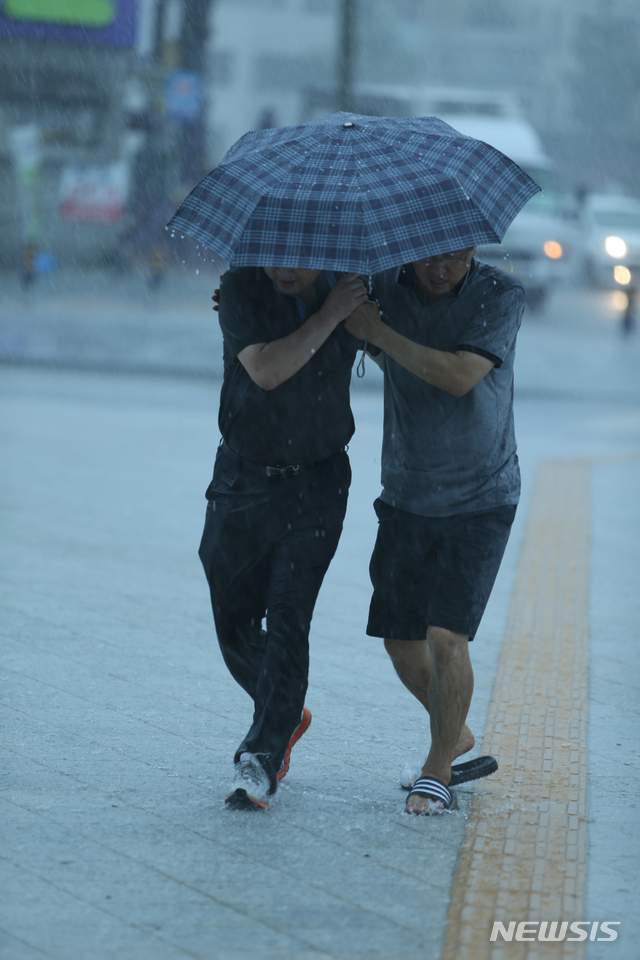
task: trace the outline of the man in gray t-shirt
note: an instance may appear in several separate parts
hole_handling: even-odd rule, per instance
[[[364,303],[345,323],[347,330],[382,351],[376,359],[384,369],[385,398],[381,496],[375,505],[379,521],[378,537],[370,565],[374,588],[367,633],[382,637],[399,677],[430,714],[432,744],[420,778],[414,783],[407,800],[407,812],[428,814],[451,808],[453,801],[448,785],[492,773],[498,766],[493,758],[480,758],[451,768],[452,760],[472,749],[475,739],[465,722],[473,690],[473,675],[468,649],[486,606],[505,548],[521,490],[513,421],[513,367],[516,339],[524,307],[524,289],[516,279],[475,259],[476,247],[418,261],[375,277],[375,294],[379,305]]]

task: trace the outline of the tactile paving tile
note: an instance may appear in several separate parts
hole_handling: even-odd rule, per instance
[[[584,920],[584,895],[586,856],[586,772],[590,494],[590,462],[570,460],[543,462],[537,479],[509,613],[508,623],[482,750],[499,757],[499,773],[477,785],[452,898],[443,960],[498,958],[535,960],[539,957],[583,958],[583,941],[543,942],[489,942],[494,921]]]

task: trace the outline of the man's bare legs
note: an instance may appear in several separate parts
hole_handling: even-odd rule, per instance
[[[385,640],[385,647],[402,682],[423,705],[429,714],[432,740],[430,750],[422,770],[422,776],[433,776],[445,784],[449,784],[452,761],[472,748],[475,742],[473,734],[465,722],[473,691],[473,673],[468,650],[468,636],[430,625],[425,641]],[[419,813],[441,808],[442,804],[421,796],[409,794],[407,811]]]

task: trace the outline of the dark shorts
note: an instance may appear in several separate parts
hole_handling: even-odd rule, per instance
[[[378,534],[370,565],[370,574],[374,589],[367,628],[367,635],[402,640],[424,640],[428,626],[437,626],[474,638],[493,587],[507,543],[516,511],[515,505],[502,506],[492,510],[444,517],[424,517],[398,509],[378,499],[373,503],[379,520]]]

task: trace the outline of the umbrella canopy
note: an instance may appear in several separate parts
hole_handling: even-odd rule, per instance
[[[188,234],[237,267],[254,265],[327,269],[370,274],[420,258],[484,243],[499,243],[514,217],[540,187],[516,164],[493,147],[462,134],[434,116],[386,118],[340,113],[301,125],[250,132],[234,144],[217,167],[200,182],[181,205],[167,227]]]

